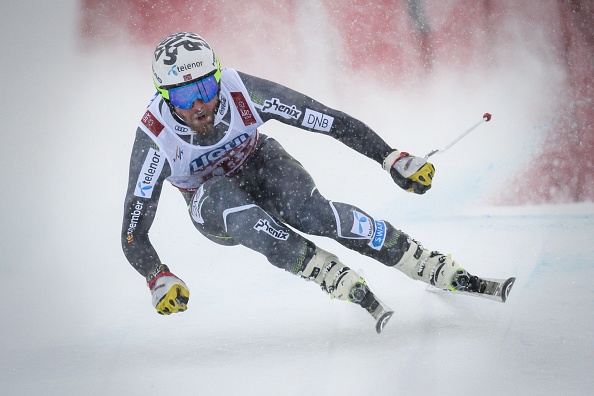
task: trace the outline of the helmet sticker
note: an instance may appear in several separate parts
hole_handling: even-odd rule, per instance
[[[183,32],[175,34],[164,39],[157,47],[154,54],[155,58],[155,62],[159,60],[164,53],[163,63],[166,65],[173,65],[177,62],[178,48],[181,47],[188,51],[193,51],[202,50],[203,47],[211,49],[207,42],[197,35]]]
[[[220,78],[221,69],[219,61],[211,47],[202,37],[197,34],[189,32],[180,32],[162,39],[155,49],[152,62],[153,82],[160,93],[165,99],[170,99],[168,90],[175,87],[198,78],[213,74],[218,82]]]

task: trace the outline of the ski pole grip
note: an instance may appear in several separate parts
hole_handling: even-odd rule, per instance
[[[486,122],[490,121],[492,116],[491,115],[490,113],[485,113],[483,116],[484,121]]]

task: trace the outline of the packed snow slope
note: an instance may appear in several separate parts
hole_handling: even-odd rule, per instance
[[[23,2],[7,4],[0,32],[2,43],[1,69],[3,137],[0,159],[4,177],[0,203],[2,252],[0,294],[4,299],[0,327],[0,390],[5,395],[128,395],[176,393],[213,395],[394,394],[415,395],[477,393],[483,394],[588,395],[594,387],[593,287],[594,271],[594,203],[531,207],[494,207],[485,202],[505,186],[508,175],[530,151],[532,138],[543,119],[533,105],[546,95],[547,70],[534,73],[526,65],[539,63],[519,53],[517,63],[482,81],[479,70],[465,77],[445,70],[418,91],[386,90],[372,84],[357,85],[327,65],[331,78],[300,74],[298,70],[268,76],[361,118],[394,146],[420,155],[443,146],[488,110],[494,118],[449,151],[433,158],[437,171],[433,189],[423,197],[402,192],[379,166],[331,139],[277,124],[266,125],[261,131],[275,137],[310,170],[321,191],[330,199],[354,203],[378,218],[388,220],[430,248],[450,253],[471,272],[486,277],[518,277],[507,304],[460,296],[427,292],[423,285],[323,238],[312,239],[354,268],[362,270],[379,296],[397,312],[379,337],[368,314],[355,305],[330,300],[318,287],[270,266],[263,257],[241,247],[226,248],[210,243],[192,228],[181,197],[173,188],[165,188],[151,237],[163,260],[189,285],[192,295],[188,312],[168,317],[157,315],[151,306],[149,290],[121,253],[119,238],[129,154],[137,122],[153,92],[150,79],[151,50],[144,47],[116,47],[90,53],[76,51],[76,3],[64,3],[58,10],[49,2],[32,5]],[[523,89],[508,93],[521,80]]]

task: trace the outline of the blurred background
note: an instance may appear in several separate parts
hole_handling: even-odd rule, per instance
[[[534,119],[532,144],[506,183],[514,187],[495,199],[499,203],[512,204],[591,201],[594,197],[594,166],[591,161],[594,150],[594,23],[594,4],[588,0],[547,0],[535,2],[516,2],[504,0],[391,0],[257,1],[130,1],[124,6],[118,1],[84,0],[81,5],[79,47],[87,51],[123,44],[151,48],[162,38],[175,31],[194,31],[204,36],[214,45],[226,65],[292,82],[296,76],[318,75],[325,88],[348,85],[344,80],[357,80],[361,91],[368,93],[373,83],[389,90],[411,91],[422,96],[425,88],[442,79],[443,73],[452,73],[462,80],[459,88],[452,85],[450,95],[454,100],[465,101],[464,89],[487,90],[503,71],[515,70],[515,80],[507,89],[508,100],[531,89],[542,92],[537,98],[526,97],[520,116]],[[428,104],[425,118],[430,118],[436,109]],[[520,132],[524,125],[510,125],[506,127]],[[418,134],[418,127],[404,133]]]
[[[434,388],[465,372],[493,394],[502,383],[513,385],[518,394],[587,394],[592,388],[592,278],[594,193],[593,148],[594,5],[592,1],[566,0],[515,1],[509,0],[323,0],[165,1],[65,0],[58,3],[25,0],[4,4],[0,33],[0,84],[5,94],[0,101],[3,137],[0,152],[3,183],[0,192],[1,293],[4,307],[0,320],[0,388],[8,394],[110,394],[206,390],[210,394],[307,394],[312,389],[300,379],[308,377],[317,391],[392,394],[395,384],[413,394],[459,394],[459,387]],[[365,313],[325,298],[318,289],[269,265],[262,257],[246,249],[220,247],[201,237],[190,223],[182,196],[172,188],[164,188],[151,238],[161,257],[191,287],[193,306],[186,314],[166,318],[154,314],[145,282],[126,261],[120,249],[120,231],[130,152],[137,125],[155,91],[150,76],[153,48],[165,36],[183,29],[199,33],[213,46],[223,65],[281,83],[366,122],[393,147],[421,156],[444,146],[488,112],[494,117],[442,155],[432,157],[437,170],[432,190],[423,196],[403,193],[380,167],[330,138],[270,122],[260,131],[274,137],[310,171],[322,193],[330,199],[353,204],[409,233],[428,247],[448,252],[486,277],[518,276],[513,295],[505,306],[474,299],[440,299],[407,278],[320,237],[314,241],[357,269],[363,268],[382,297],[399,313],[379,339]],[[355,361],[367,367],[368,380],[343,381]]]

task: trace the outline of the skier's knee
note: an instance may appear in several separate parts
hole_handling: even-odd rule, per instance
[[[204,209],[204,204],[208,197],[205,191],[204,183],[188,200],[188,211],[195,227],[199,231],[210,240],[220,245],[229,246],[237,245],[239,243],[231,237],[216,221],[213,221],[212,213]]]
[[[322,196],[318,189],[314,187],[307,198],[303,199],[295,212],[295,216],[292,220],[298,227],[303,232],[314,235],[324,235],[332,233],[334,228],[332,225],[334,224],[332,211],[328,200]]]

